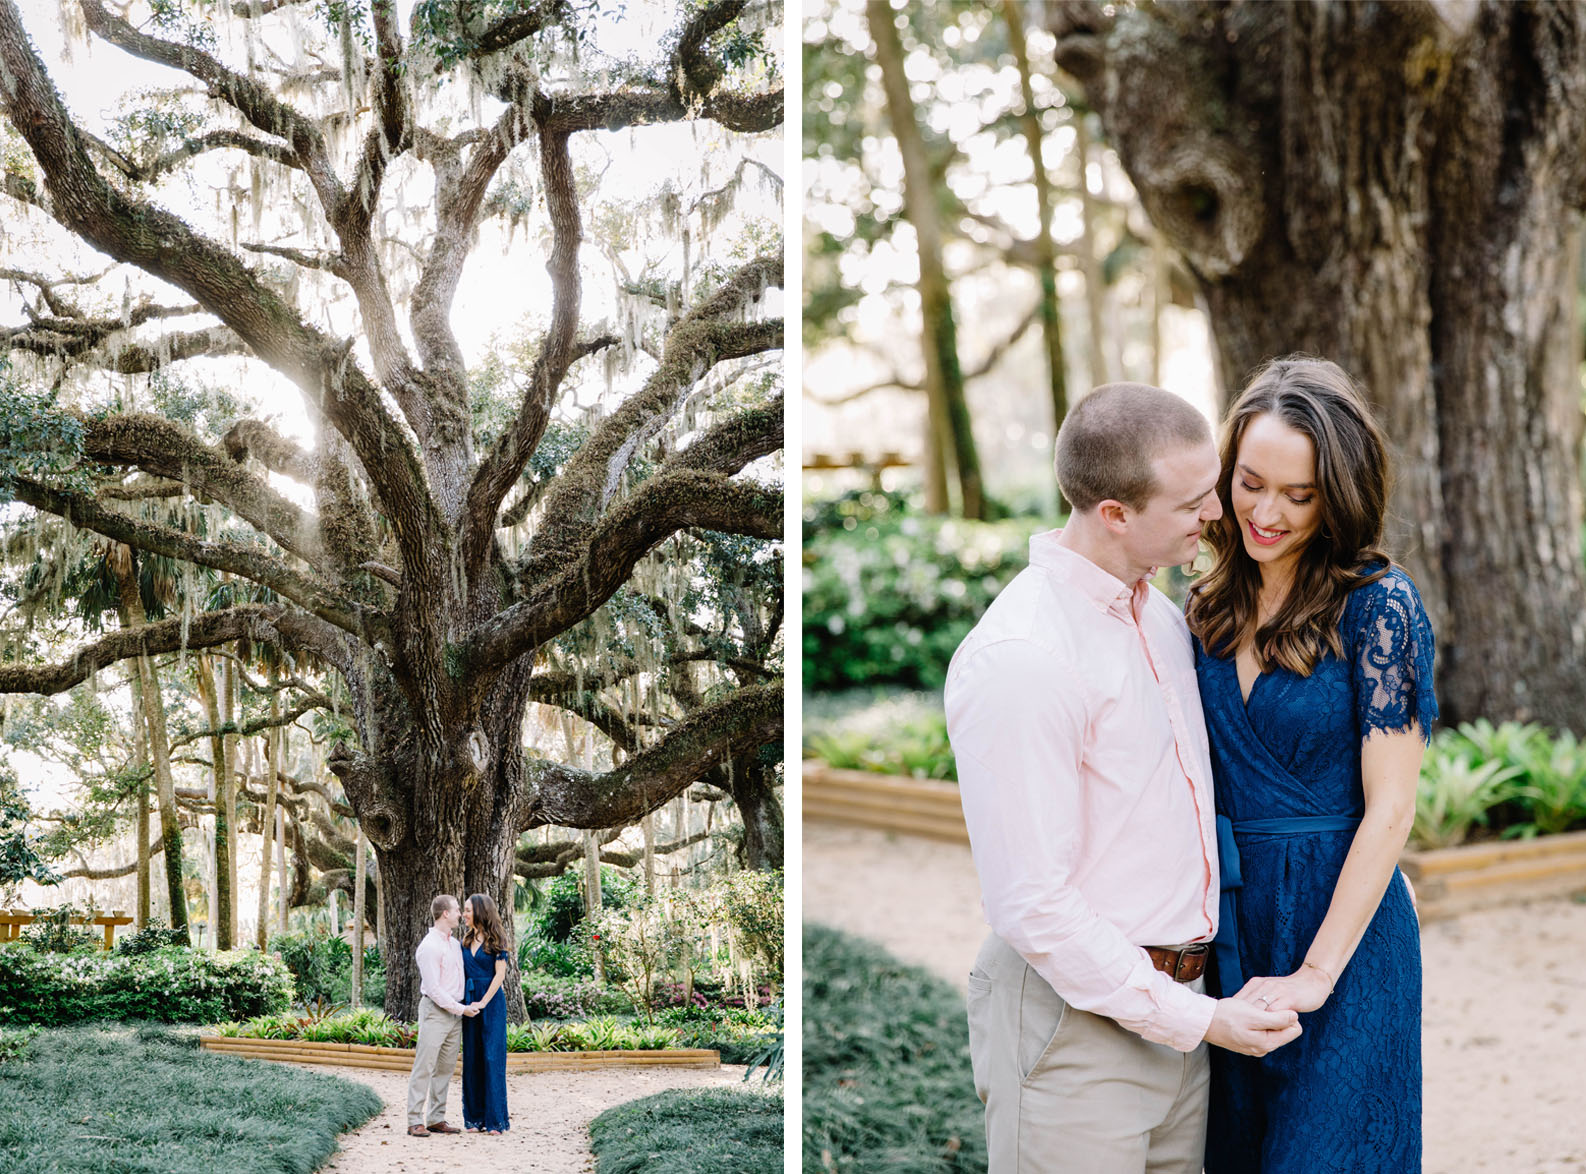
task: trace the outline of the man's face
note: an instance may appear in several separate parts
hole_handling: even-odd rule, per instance
[[[438,924],[448,933],[454,932],[460,920],[460,913],[459,906],[454,901],[442,915]]]
[[[1185,565],[1195,559],[1203,527],[1221,516],[1223,511],[1215,490],[1221,465],[1214,445],[1210,441],[1173,449],[1155,458],[1152,463],[1158,489],[1142,511],[1130,511],[1127,541],[1131,560],[1139,565],[1156,567]]]

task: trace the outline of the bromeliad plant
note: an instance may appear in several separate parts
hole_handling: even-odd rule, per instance
[[[1540,834],[1554,834],[1586,826],[1586,747],[1568,730],[1555,735],[1540,725],[1480,720],[1436,733],[1423,761],[1412,840],[1414,846],[1425,849],[1458,845],[1474,835],[1495,835],[1505,838],[1530,838]]]

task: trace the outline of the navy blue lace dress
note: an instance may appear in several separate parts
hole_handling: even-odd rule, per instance
[[[504,989],[499,989],[478,1015],[462,1018],[462,1093],[465,1128],[507,1131],[510,1127],[505,1076],[506,1056],[506,1002]],[[504,953],[491,953],[482,944],[476,953],[468,947],[463,948],[465,979],[465,1003],[472,1003],[483,997],[493,981],[497,959],[505,957]]]
[[[1344,657],[1325,656],[1307,678],[1277,667],[1255,679],[1247,705],[1241,698],[1235,659],[1210,656],[1196,641],[1196,665],[1212,751],[1220,841],[1238,844],[1225,872],[1224,921],[1233,921],[1242,979],[1220,966],[1222,994],[1231,995],[1251,976],[1287,975],[1299,968],[1326,912],[1363,808],[1361,741],[1375,731],[1405,731],[1415,722],[1426,737],[1438,711],[1432,685],[1433,637],[1415,585],[1395,567],[1381,579],[1351,592],[1340,625]],[[1261,1059],[1210,1048],[1212,1070],[1206,1174],[1420,1174],[1422,1150],[1421,969],[1417,918],[1397,869],[1352,959],[1322,1009],[1301,1016],[1303,1035]],[[1230,892],[1230,867],[1242,882]],[[1220,962],[1231,959],[1229,937]]]

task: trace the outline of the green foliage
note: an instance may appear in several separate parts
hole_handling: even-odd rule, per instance
[[[588,977],[568,977],[524,969],[521,978],[527,1013],[533,1018],[575,1019],[594,1014],[619,1014],[633,1011],[633,1004],[629,995],[620,988],[607,985]]]
[[[268,939],[268,949],[273,954],[278,954],[292,975],[299,999],[305,1003],[315,1002],[335,1004],[349,1003],[351,999],[352,949],[346,939],[329,933],[327,929],[311,929],[304,932],[277,934]],[[378,946],[365,947],[363,1000],[365,1005],[383,1002],[385,976]]]
[[[286,1013],[257,1016],[244,1022],[229,1021],[216,1024],[213,1032],[224,1037],[359,1044],[392,1047],[414,1047],[417,1025],[391,1019],[378,1009],[364,1008],[321,1015]],[[633,1024],[610,1014],[567,1023],[528,1023],[507,1025],[507,1051],[516,1052],[635,1050],[661,1050],[683,1046],[697,1047],[711,1044],[678,1044],[685,1031],[675,1026]]]
[[[1032,518],[986,523],[913,515],[902,495],[865,491],[805,507],[803,648],[805,688],[818,691],[887,683],[939,689],[954,650],[1003,586],[1026,565],[1029,536],[1044,524]]]
[[[629,898],[622,908],[603,910],[599,919],[588,923],[591,938],[613,972],[625,976],[625,985],[634,1003],[648,1018],[652,1017],[656,978],[680,964],[689,948],[687,927],[674,917],[672,902],[663,896],[652,896],[641,892]]]
[[[23,880],[32,880],[45,886],[59,883],[59,878],[40,855],[37,842],[27,829],[32,815],[30,806],[22,796],[13,774],[0,766],[0,897]]]
[[[22,1029],[0,1027],[0,1063],[13,1062],[19,1060],[25,1056],[31,1043],[41,1029],[34,1027],[20,1028]]]
[[[568,942],[573,936],[574,930],[587,914],[581,886],[581,872],[565,872],[552,880],[545,890],[540,908],[532,927],[540,937],[553,942]],[[612,868],[601,866],[601,895],[603,910],[618,910],[624,907],[637,891],[638,886],[622,873]]]
[[[1507,838],[1554,834],[1586,825],[1586,748],[1568,731],[1555,735],[1539,725],[1510,722],[1496,724],[1480,719],[1436,733],[1423,761],[1411,838],[1414,845],[1425,849],[1457,845],[1473,836],[1497,834]]]
[[[143,928],[117,938],[115,949],[116,953],[131,956],[148,954],[164,948],[190,948],[190,933],[183,929],[174,929],[166,926],[162,919],[152,918]]]
[[[97,952],[67,955],[41,954],[19,943],[0,945],[0,1021],[49,1025],[104,1019],[148,1019],[169,1022],[207,1022],[242,1018],[287,1008],[292,996],[291,974],[278,959],[252,951],[210,952],[174,947],[133,956]]]
[[[806,754],[821,759],[833,767],[925,779],[956,780],[956,763],[946,730],[945,715],[939,712],[879,729],[839,729],[824,731],[806,725],[803,745]]]
[[[83,427],[77,418],[57,405],[58,392],[27,391],[13,378],[9,359],[0,354],[0,504],[10,500],[14,476],[49,480],[52,485],[75,491],[92,491],[83,468]]]
[[[36,921],[22,929],[21,940],[40,953],[70,954],[96,950],[101,937],[89,925],[72,925],[72,917],[84,916],[84,911],[68,903],[54,908],[34,910]]]
[[[973,1087],[963,996],[923,969],[904,965],[871,943],[814,925],[804,930],[804,1022],[819,1027],[803,1033],[804,1170],[824,1174],[873,1174],[901,1170],[925,1172],[985,1171],[987,1161],[981,1105]]]
[[[580,939],[577,935],[566,941],[550,940],[541,935],[537,923],[521,934],[518,944],[518,960],[520,969],[525,975],[533,969],[546,976],[572,980],[593,979],[594,967],[587,940]]]
[[[97,1025],[51,1030],[36,1040],[25,1059],[0,1065],[0,1169],[11,1171],[114,1171],[123,1174],[305,1174],[321,1167],[337,1149],[337,1134],[361,1125],[381,1110],[381,1100],[367,1085],[287,1065],[267,1064],[200,1051],[192,1033]]]
[[[757,871],[748,870],[728,874],[717,882],[721,897],[721,907],[730,930],[736,937],[744,953],[757,957],[764,963],[768,975],[773,982],[781,982],[784,966],[784,889],[782,871]]]
[[[778,1174],[783,1168],[783,1102],[781,1096],[747,1088],[690,1090],[671,1090],[616,1106],[597,1117],[590,1125],[591,1144],[596,1156],[596,1174]]]

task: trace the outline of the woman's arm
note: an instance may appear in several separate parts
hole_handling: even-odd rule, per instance
[[[1353,955],[1380,903],[1405,845],[1414,817],[1416,792],[1424,746],[1418,724],[1402,732],[1377,732],[1362,743],[1362,774],[1365,808],[1324,918],[1299,969],[1287,977],[1255,978],[1238,995],[1276,1010],[1291,1008],[1301,1012],[1316,1010],[1323,1004]]]
[[[496,958],[493,980],[483,996],[472,1005],[478,1008],[484,1008],[503,984],[507,965],[505,955]]]

